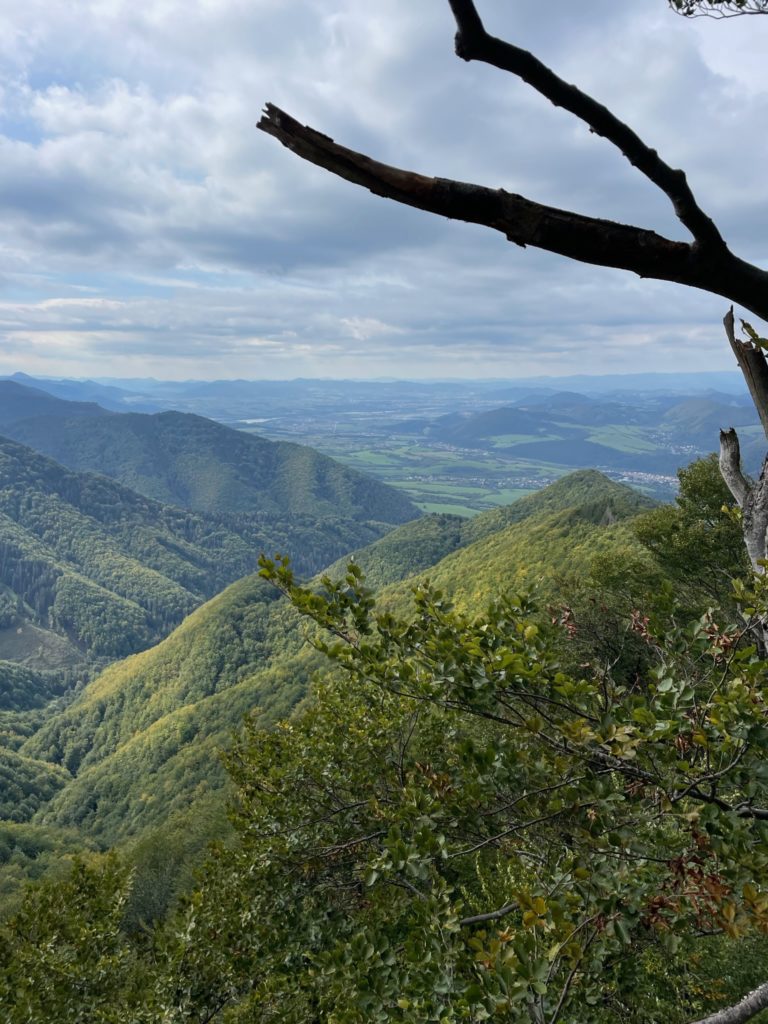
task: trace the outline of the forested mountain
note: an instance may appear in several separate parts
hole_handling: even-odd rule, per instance
[[[198,511],[221,513],[251,513],[282,514],[398,524],[414,518],[420,513],[405,495],[307,447],[287,442],[275,442],[230,428],[203,417],[185,413],[109,413],[94,406],[66,402],[9,381],[0,381],[0,401],[7,390],[12,400],[0,420],[4,433],[76,470],[101,472],[149,498]]]
[[[75,418],[84,417],[90,419],[95,417],[108,415],[105,409],[94,402],[71,401],[56,397],[38,388],[27,386],[11,380],[0,380],[0,430],[4,430],[17,421],[32,418],[50,417]]]
[[[305,572],[315,570],[354,545],[380,537],[384,526],[336,518],[264,513],[232,515],[192,512],[154,502],[103,476],[73,472],[15,442],[0,437],[0,659],[23,663],[33,669],[74,667],[87,660],[120,657],[156,642],[201,602],[256,567],[259,552],[294,551]]]
[[[6,381],[45,392],[60,399],[80,403],[96,403],[104,410],[115,411],[152,412],[159,411],[166,406],[159,406],[144,395],[133,390],[99,383],[91,380],[36,378],[24,373],[16,373],[8,377],[0,377],[0,396],[4,395],[3,388]]]
[[[626,518],[655,505],[653,500],[626,486],[615,483],[596,470],[579,470],[507,506],[496,508],[469,519],[446,514],[432,515],[393,530],[379,540],[342,558],[328,569],[330,575],[342,575],[350,556],[358,563],[370,586],[377,588],[437,566],[440,561],[450,553],[534,516],[542,516],[579,507],[581,517],[588,517],[592,508],[592,517],[605,524]],[[494,564],[500,559],[493,555],[489,563]],[[554,558],[549,563],[553,568],[556,563]]]
[[[684,553],[694,549],[713,580],[732,567],[733,519],[725,513],[716,464],[709,460],[688,471],[677,507],[660,507],[593,471],[579,472],[510,506],[467,520],[445,515],[424,517],[355,552],[355,565],[338,584],[315,579],[312,592],[289,588],[294,604],[258,575],[242,579],[197,610],[161,644],[109,667],[69,704],[0,751],[0,895],[22,915],[0,930],[0,946],[10,966],[0,976],[26,978],[24,963],[38,963],[41,942],[55,959],[51,1001],[93,950],[96,992],[103,994],[102,957],[115,950],[115,990],[126,991],[124,969],[137,970],[136,1007],[179,1005],[197,1016],[232,1001],[234,1020],[250,1020],[250,995],[304,984],[308,912],[320,951],[335,941],[327,927],[357,927],[343,878],[369,864],[350,897],[369,925],[370,893],[392,913],[432,910],[420,866],[426,854],[461,882],[464,915],[501,905],[495,886],[518,894],[528,931],[547,915],[531,876],[501,877],[497,840],[545,821],[533,858],[537,864],[565,829],[567,852],[588,839],[613,852],[638,833],[636,822],[619,821],[615,839],[606,832],[607,816],[592,830],[591,807],[606,815],[641,790],[632,774],[635,734],[660,722],[639,703],[658,689],[670,715],[678,697],[674,682],[655,670],[657,624],[636,609],[665,615],[692,584]],[[567,791],[584,773],[518,790],[519,772],[538,772],[546,755],[556,763],[609,756],[631,773],[609,792],[598,760],[598,787],[575,807]],[[719,679],[731,636],[705,613],[698,628]],[[601,710],[616,688],[629,691],[633,718],[618,724]],[[323,622],[333,626],[336,668],[305,638]],[[554,752],[548,730],[577,709],[592,686],[595,711],[566,721]],[[542,818],[516,810],[544,787],[553,802]],[[369,620],[370,594],[358,586],[359,568],[377,589],[378,619]],[[286,974],[281,942],[295,923],[298,939]],[[377,881],[380,870],[402,872],[408,887],[394,887]],[[455,727],[459,703],[473,700],[480,711]],[[43,876],[49,880],[19,903],[22,881]],[[210,838],[218,838],[203,875],[192,876]],[[344,906],[329,918],[326,874]],[[21,673],[6,693],[12,708],[27,681]],[[710,604],[708,591],[690,602],[696,616]],[[526,754],[540,732],[545,741],[537,759]],[[222,810],[233,797],[237,811],[228,827]],[[516,744],[503,775],[506,735]],[[579,860],[576,891],[590,872]],[[345,649],[361,668],[348,676]],[[225,766],[220,754],[241,734]],[[435,833],[452,843],[446,860]],[[682,659],[690,631],[678,630]],[[653,976],[665,977],[665,965],[656,957]],[[275,906],[254,920],[253,906]],[[63,870],[78,848],[87,855]],[[117,858],[94,853],[116,845]],[[15,982],[4,995],[19,1003]],[[644,772],[659,766],[644,755]],[[420,935],[408,917],[406,935]],[[289,579],[273,566],[276,583]],[[330,569],[344,576],[343,561]]]
[[[73,777],[40,812],[47,824],[79,828],[103,842],[115,842],[155,825],[223,786],[225,777],[216,755],[247,712],[257,709],[259,720],[268,723],[285,716],[306,693],[312,673],[321,665],[321,657],[305,643],[306,630],[295,610],[259,577],[250,577],[236,583],[192,615],[160,645],[108,668],[69,708],[53,718],[21,747],[20,754],[64,767]],[[390,607],[404,609],[410,602],[409,576],[428,576],[454,595],[463,606],[477,609],[497,591],[519,584],[526,567],[533,566],[529,579],[587,572],[597,555],[623,557],[629,549],[641,558],[640,546],[622,524],[627,517],[651,504],[647,499],[593,471],[575,474],[505,510],[495,510],[468,522],[449,516],[427,517],[406,525],[354,556],[376,586],[388,585],[381,596]],[[342,573],[343,561],[331,570]]]

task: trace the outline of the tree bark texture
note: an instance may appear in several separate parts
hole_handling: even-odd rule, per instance
[[[765,983],[746,996],[738,1003],[700,1020],[691,1024],[744,1024],[755,1016],[768,1006],[768,983]]]
[[[384,164],[344,146],[268,103],[257,126],[306,160],[383,197],[445,217],[488,226],[522,247],[530,245],[586,263],[628,270],[645,278],[672,281],[723,296],[768,320],[768,273],[732,254],[711,218],[699,207],[683,171],[670,167],[626,125],[606,108],[574,86],[565,82],[532,54],[487,34],[472,0],[448,0],[457,22],[456,51],[463,60],[480,60],[515,75],[553,102],[583,120],[594,134],[600,135],[619,149],[624,157],[668,197],[678,218],[694,239],[690,242],[672,240],[646,229],[550,207],[505,190],[430,176]]]

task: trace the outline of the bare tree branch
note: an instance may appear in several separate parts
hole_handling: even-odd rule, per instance
[[[725,242],[711,219],[699,208],[682,170],[672,168],[631,129],[604,106],[571,84],[565,82],[531,53],[486,33],[473,0],[448,0],[457,23],[456,54],[466,61],[479,60],[517,76],[552,102],[585,122],[592,132],[605,138],[620,150],[627,160],[668,196],[678,217],[700,245],[726,249]]]
[[[730,491],[738,505],[742,507],[746,504],[752,488],[741,468],[740,444],[737,433],[732,427],[728,429],[720,431],[720,452],[719,463],[721,474]]]
[[[735,335],[733,307],[731,307],[723,321],[727,337],[749,389],[752,398],[767,437],[768,437],[768,364],[763,350],[751,342],[738,340]]]
[[[302,158],[376,194],[444,217],[480,224],[501,232],[510,240],[521,246],[531,245],[582,262],[628,270],[645,278],[672,281],[721,295],[768,319],[768,273],[735,257],[723,246],[717,252],[684,242],[670,240],[652,231],[542,205],[513,193],[449,179],[429,177],[382,163],[340,145],[311,127],[305,126],[269,102],[257,127],[278,140]]]
[[[495,911],[490,912],[469,917],[462,919],[458,922],[461,927],[469,926],[474,924],[497,920],[505,916],[514,910],[519,909],[519,903],[515,901],[506,905]]]
[[[692,1024],[742,1024],[751,1019],[768,1006],[768,983],[764,983],[735,1005],[719,1011],[707,1017],[691,1023]]]
[[[754,483],[745,476],[740,466],[740,447],[736,431],[731,428],[720,432],[720,454],[719,463],[722,477],[742,511],[742,534],[753,568],[758,572],[763,572],[764,568],[760,563],[765,559],[768,539],[768,456],[764,461],[759,478]]]

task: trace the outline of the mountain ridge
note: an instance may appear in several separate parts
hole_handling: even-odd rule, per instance
[[[0,403],[10,388],[13,400],[0,415],[0,431],[78,472],[99,472],[152,499],[202,512],[301,514],[324,518],[344,518],[375,521],[394,525],[417,517],[421,513],[405,495],[383,483],[347,467],[305,445],[264,439],[192,413],[169,411],[154,413],[111,412],[81,403],[69,403],[26,388],[33,415],[19,415],[25,386],[0,380]]]
[[[211,770],[213,752],[236,729],[243,716],[258,707],[259,720],[266,725],[285,715],[307,694],[312,673],[323,664],[321,656],[304,642],[306,631],[296,611],[265,582],[254,575],[236,583],[194,613],[160,645],[113,666],[85,689],[74,705],[49,722],[19,749],[23,756],[52,761],[75,774],[34,819],[60,827],[81,826],[107,843],[161,823],[164,806],[180,812],[196,793],[209,795],[225,784],[224,772]],[[438,551],[438,562],[413,573],[401,562],[389,572],[377,571],[386,584],[380,595],[385,606],[403,610],[409,605],[411,580],[427,576],[469,610],[478,610],[489,596],[518,585],[529,558],[535,555],[536,571],[550,576],[566,569],[560,560],[567,551],[570,571],[585,571],[595,553],[624,552],[633,542],[621,519],[651,504],[641,496],[595,473],[576,474],[572,492],[565,479],[554,485],[554,496],[543,491],[530,497],[510,522],[490,511],[490,525],[475,527],[476,540],[461,531],[455,517],[435,516],[431,532],[423,519],[400,528],[400,543],[410,531],[417,546],[425,539]],[[387,545],[377,541],[371,550],[356,553],[360,565],[375,564]],[[607,510],[612,508],[616,523],[606,521]]]
[[[60,657],[85,663],[85,647],[95,657],[119,657],[156,642],[196,606],[228,584],[254,570],[260,551],[295,550],[305,571],[311,571],[357,543],[369,542],[384,533],[387,526],[329,518],[317,520],[285,514],[223,514],[195,512],[156,502],[103,475],[75,472],[15,441],[0,437],[0,659],[26,662],[30,668],[54,667],[32,656],[34,645],[45,641],[39,630],[50,632],[71,646]],[[27,658],[19,656],[27,628],[32,647]]]

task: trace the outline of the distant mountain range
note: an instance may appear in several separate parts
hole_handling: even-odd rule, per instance
[[[69,400],[93,401],[110,410],[151,412],[172,409],[194,412],[227,422],[249,416],[276,416],[287,410],[301,408],[310,415],[331,409],[341,413],[368,408],[393,411],[404,408],[440,413],[451,408],[470,408],[477,403],[487,408],[506,404],[531,396],[552,395],[568,391],[595,397],[661,394],[688,396],[716,391],[737,397],[747,396],[746,388],[739,372],[661,373],[525,378],[517,380],[457,379],[415,380],[339,380],[319,379],[267,380],[164,381],[147,378],[82,380],[37,378],[19,372],[6,378]]]
[[[153,414],[107,412],[95,404],[65,401],[12,381],[0,381],[0,432],[47,455],[73,470],[100,472],[150,498],[204,512],[283,514],[395,524],[417,517],[419,512],[406,496],[307,447],[287,442],[276,442],[229,428],[200,416],[175,412]]]
[[[345,461],[345,454],[397,435],[455,449],[484,452],[484,457],[525,465],[552,478],[553,472],[593,466],[616,474],[650,474],[667,480],[626,477],[667,495],[676,469],[698,456],[717,449],[719,428],[733,426],[740,428],[743,456],[750,471],[757,471],[765,453],[765,438],[739,373],[717,373],[608,375],[601,377],[540,378],[511,381],[344,381],[322,380],[261,381],[49,381],[16,375],[13,382],[86,403],[96,401],[115,411],[167,409],[205,416],[271,439],[306,441]],[[82,461],[84,425],[69,427],[54,442],[42,424],[15,427],[13,435],[75,468],[98,468],[139,489],[147,483],[142,478],[143,457],[127,455],[106,424],[100,425],[104,443],[117,448],[121,466],[95,466],[92,452]],[[217,496],[181,482],[167,481],[162,490],[147,493],[162,500],[187,503],[192,507],[210,509]],[[372,458],[366,470],[387,480],[386,466]],[[526,476],[513,468],[508,477]],[[153,465],[150,476],[162,476]],[[78,415],[90,415],[84,407]]]

